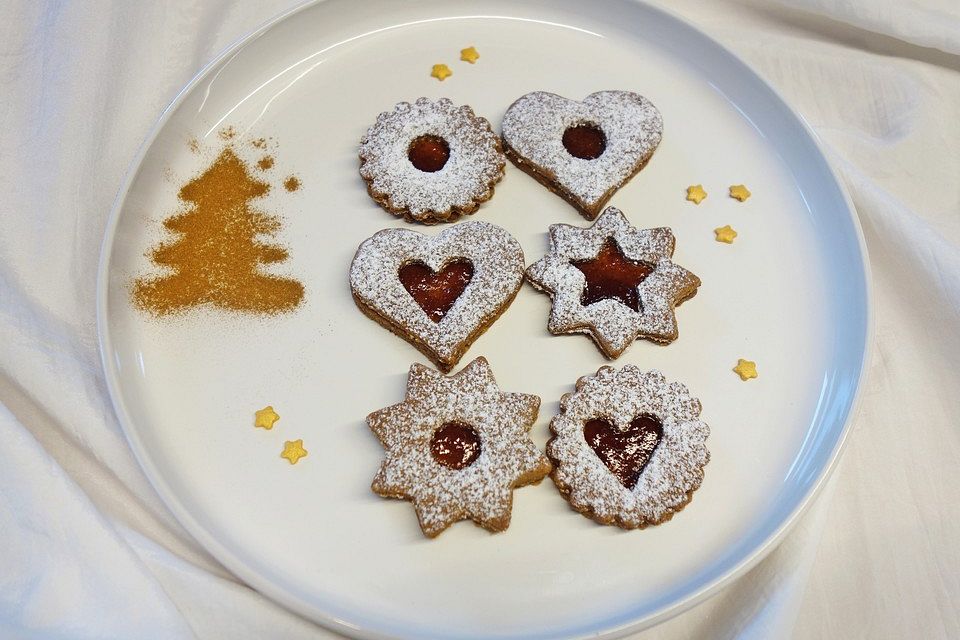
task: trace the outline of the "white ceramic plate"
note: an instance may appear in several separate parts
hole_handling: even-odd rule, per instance
[[[132,447],[160,495],[190,532],[231,570],[267,595],[341,632],[368,637],[523,637],[616,635],[648,625],[700,600],[765,555],[809,501],[837,457],[854,404],[869,342],[868,274],[861,234],[852,208],[807,127],[762,80],[717,44],[675,17],[636,2],[354,2],[331,0],[296,9],[243,40],[203,71],[165,111],[123,186],[105,239],[99,290],[101,344],[110,392]],[[638,226],[671,226],[679,240],[674,260],[702,277],[700,293],[678,310],[681,337],[667,348],[638,342],[617,363],[659,369],[699,396],[712,431],[706,479],[690,505],[668,524],[633,533],[597,525],[569,509],[550,481],[516,491],[512,525],[498,536],[461,522],[434,540],[423,539],[409,503],[380,499],[368,489],[383,450],[363,422],[367,413],[402,399],[407,367],[423,356],[356,310],[346,280],[356,245],[381,228],[404,225],[371,202],[357,173],[357,141],[379,112],[424,95],[471,105],[497,127],[508,104],[527,91],[548,90],[574,99],[611,87],[649,96],[665,117],[664,139],[649,165],[611,200]],[[198,310],[175,320],[153,321],[130,307],[130,279],[152,270],[143,254],[161,237],[160,221],[178,209],[177,186],[203,168],[223,146],[216,132],[229,124],[240,133],[233,143],[252,162],[262,154],[247,142],[261,136],[272,138],[276,167],[264,174],[276,187],[259,205],[286,220],[280,238],[292,256],[279,270],[304,281],[307,301],[298,312],[266,320]],[[511,308],[474,344],[461,364],[481,354],[489,359],[503,389],[539,394],[544,402],[533,436],[542,446],[561,395],[606,361],[584,336],[552,337],[545,330],[549,299],[525,285]],[[509,164],[506,178],[473,218],[503,225],[521,242],[529,264],[545,252],[548,224],[586,224],[573,209]],[[310,455],[294,467],[278,457],[284,440],[302,438]],[[252,428],[253,411],[271,403],[283,418],[271,432]],[[745,383],[730,371],[740,356],[757,361],[761,377]],[[711,195],[700,207],[684,201],[685,187],[700,182]],[[732,246],[715,242],[712,230],[728,223],[741,234]],[[755,195],[743,204],[726,196],[729,184],[746,183]],[[441,84],[427,74],[435,62],[448,62],[455,74]],[[475,66],[459,61],[459,49],[474,44],[482,56]],[[279,184],[290,173],[303,179],[302,190],[288,194]],[[187,148],[189,138],[201,141],[200,154]]]

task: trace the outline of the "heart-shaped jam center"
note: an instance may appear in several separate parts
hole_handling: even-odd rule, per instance
[[[423,262],[412,262],[405,264],[399,269],[398,276],[405,289],[433,322],[440,322],[464,291],[473,277],[474,269],[471,260],[461,258],[448,263],[439,271],[434,271]]]
[[[450,156],[449,144],[442,137],[431,135],[424,135],[418,137],[411,142],[408,151],[408,158],[415,168],[421,171],[430,173],[438,171],[444,167]]]
[[[642,472],[663,436],[662,422],[656,417],[649,414],[644,414],[635,418],[626,431],[620,431],[606,419],[600,418],[587,421],[584,427],[584,439],[606,466],[626,488],[633,490]]]
[[[479,457],[481,449],[481,441],[475,430],[468,425],[457,422],[447,422],[435,431],[430,443],[431,454],[435,461],[442,465],[451,469],[458,470],[468,467]]]
[[[566,129],[562,137],[562,143],[565,149],[573,156],[581,159],[592,160],[602,155],[606,147],[606,138],[603,132],[598,126],[591,124],[581,124]]]
[[[606,299],[614,299],[638,312],[642,311],[637,287],[653,272],[654,268],[646,263],[626,258],[612,236],[605,240],[596,258],[570,262],[585,275],[586,283],[580,302],[584,306]]]

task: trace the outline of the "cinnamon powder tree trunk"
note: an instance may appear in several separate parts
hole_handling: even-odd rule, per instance
[[[174,240],[162,243],[151,251],[150,256],[154,263],[170,270],[170,274],[137,279],[133,285],[133,300],[139,308],[159,315],[163,315],[206,304],[237,311],[269,314],[291,310],[300,304],[304,295],[303,285],[295,280],[262,273],[259,265],[283,262],[289,255],[284,247],[264,242],[280,229],[279,219],[251,206],[250,202],[267,194],[271,186],[252,177],[247,165],[228,147],[205,172],[182,187],[178,197],[190,205],[189,209],[164,220],[164,228],[178,235]]]

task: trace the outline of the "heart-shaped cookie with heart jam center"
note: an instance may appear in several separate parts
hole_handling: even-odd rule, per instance
[[[579,102],[550,93],[537,91],[524,95],[508,108],[502,123],[502,137],[507,156],[521,169],[572,204],[588,219],[594,219],[612,195],[646,165],[662,138],[662,118],[656,107],[643,96],[627,91],[604,91],[591,94]]]
[[[637,416],[631,423],[626,431],[621,431],[614,427],[607,419],[599,418],[587,421],[584,426],[584,437],[591,448],[609,469],[627,489],[633,489],[663,435],[663,426],[658,418],[649,414]]]
[[[484,222],[472,221],[455,225],[434,236],[399,228],[380,231],[360,245],[351,266],[350,281],[354,300],[363,312],[422,351],[444,372],[450,371],[469,347],[511,303],[523,281],[524,257],[519,243],[501,227]]]

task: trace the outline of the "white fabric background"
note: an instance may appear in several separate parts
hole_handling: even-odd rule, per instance
[[[95,321],[95,274],[101,237],[114,196],[133,154],[162,109],[195,72],[225,46],[288,6],[290,1],[172,0],[165,2],[0,0],[0,638],[330,638],[331,634],[275,605],[233,578],[193,541],[167,512],[137,467],[110,407],[98,358]],[[644,634],[640,638],[960,638],[960,49],[960,7],[955,0],[787,0],[772,5],[712,0],[681,0],[670,7],[741,55],[786,96],[817,130],[856,203],[871,253],[877,308],[876,356],[845,457],[822,497],[780,548],[759,567],[704,604]]]

